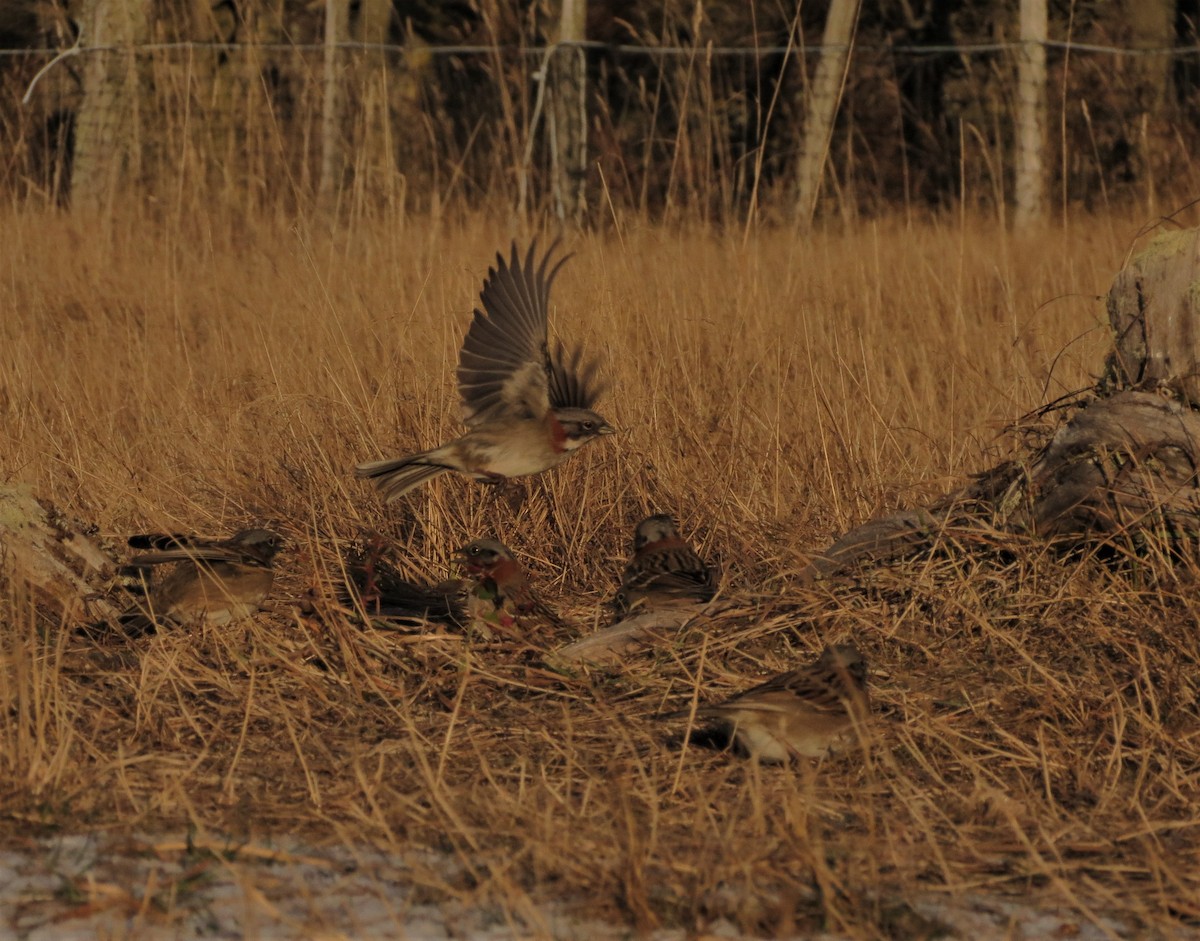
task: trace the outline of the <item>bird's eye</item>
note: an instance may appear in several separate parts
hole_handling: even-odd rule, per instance
[[[584,420],[581,424],[582,429],[585,431],[591,431],[594,427],[594,422],[591,420]]]

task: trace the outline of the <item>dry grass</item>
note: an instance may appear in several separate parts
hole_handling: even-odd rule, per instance
[[[290,535],[275,612],[235,627],[128,640],[82,638],[45,619],[15,584],[0,610],[0,839],[39,828],[159,832],[185,826],[251,840],[285,832],[328,844],[435,847],[459,855],[466,875],[428,887],[433,896],[492,900],[519,918],[540,898],[569,897],[584,911],[639,926],[696,925],[719,913],[766,934],[821,925],[860,937],[919,935],[894,904],[921,894],[983,890],[1068,905],[1083,919],[1115,909],[1132,925],[1169,934],[1200,915],[1200,870],[1194,826],[1200,772],[1195,683],[1197,605],[1194,577],[1151,557],[1136,565],[1049,556],[1033,545],[971,556],[951,552],[806,591],[791,583],[805,556],[857,521],[922,499],[1004,456],[1004,423],[1091,380],[1107,345],[1101,296],[1131,243],[1135,222],[1101,217],[1021,239],[999,233],[988,220],[875,225],[803,239],[783,230],[740,236],[629,226],[619,235],[580,236],[554,295],[557,328],[606,352],[614,388],[601,410],[624,431],[529,486],[519,506],[462,480],[442,480],[390,511],[347,472],[356,461],[429,444],[455,429],[454,355],[490,254],[512,234],[504,224],[418,219],[330,235],[261,221],[115,224],[104,238],[57,216],[6,212],[0,291],[0,468],[113,537],[149,528],[224,533],[255,522]],[[341,553],[371,527],[395,537],[395,559],[415,576],[442,577],[452,548],[473,536],[498,533],[528,561],[544,592],[587,632],[621,569],[632,524],[649,509],[676,511],[705,554],[725,563],[730,591],[772,598],[613,672],[560,677],[541,667],[537,647],[422,639],[362,626],[330,603]],[[669,749],[655,712],[744,687],[850,637],[873,663],[875,745],[809,769],[759,769],[725,755]],[[288,602],[310,596],[316,616]]]

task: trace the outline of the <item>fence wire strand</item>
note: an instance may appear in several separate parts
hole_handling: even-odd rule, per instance
[[[420,45],[420,55],[455,56],[513,54],[536,58],[557,47],[572,47],[630,57],[664,57],[693,55],[697,53],[725,57],[802,56],[820,55],[828,50],[844,51],[851,47],[844,44],[811,44],[803,46],[644,46],[583,40],[558,42],[550,46],[486,45]],[[884,52],[918,55],[953,54],[966,56],[1020,50],[1029,43],[1021,41],[982,43],[938,44],[853,43],[852,48],[858,51]],[[1100,55],[1181,57],[1200,55],[1200,45],[1176,46],[1128,47],[1066,41],[1046,40],[1039,43],[1048,50]],[[134,47],[136,52],[156,52],[192,49],[222,52],[250,50],[312,52],[326,49],[325,43],[238,43],[191,41],[141,43]],[[0,49],[0,57],[24,57],[57,56],[76,50],[80,53],[123,51],[128,47],[118,45],[90,45],[63,48]],[[402,44],[355,41],[341,41],[332,45],[343,50],[404,54],[414,52],[413,47]]]

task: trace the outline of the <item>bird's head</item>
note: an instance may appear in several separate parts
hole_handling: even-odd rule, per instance
[[[577,408],[558,408],[553,413],[562,427],[565,437],[562,445],[563,450],[570,451],[576,449],[598,437],[615,434],[616,430],[599,414],[589,409]]]
[[[647,517],[636,525],[633,546],[635,552],[649,545],[669,539],[678,537],[678,531],[674,518],[668,514],[655,514]]]
[[[861,687],[866,684],[868,670],[866,660],[862,653],[852,644],[841,644],[833,646],[829,646],[824,649],[817,664],[833,673],[841,675],[849,679],[856,685]]]
[[[491,575],[506,562],[515,564],[515,558],[509,549],[497,540],[489,539],[477,539],[456,550],[456,556],[468,574],[478,577]]]
[[[229,541],[240,548],[249,556],[263,564],[269,564],[286,541],[278,534],[266,529],[247,529],[236,533]]]

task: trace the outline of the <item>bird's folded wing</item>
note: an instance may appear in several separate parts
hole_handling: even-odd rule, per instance
[[[514,242],[509,261],[497,254],[497,266],[490,268],[480,295],[482,310],[476,309],[462,347],[457,375],[464,422],[471,427],[501,418],[541,418],[550,407],[549,378],[552,368],[547,345],[549,288],[568,255],[551,265],[551,257],[558,243],[554,242],[535,268],[536,241],[521,260]]]
[[[755,709],[776,709],[780,711],[799,707],[828,712],[845,712],[845,701],[853,695],[835,676],[817,676],[803,669],[779,675],[733,698],[723,705],[742,708],[752,703]]]
[[[690,550],[665,553],[660,557],[650,557],[626,568],[622,587],[627,590],[646,590],[693,592],[699,590],[716,591],[716,573]]]
[[[135,566],[160,564],[175,562],[191,562],[204,561],[249,564],[263,564],[262,562],[234,548],[216,545],[210,546],[197,545],[173,549],[166,549],[144,553],[134,557],[130,563]]]

